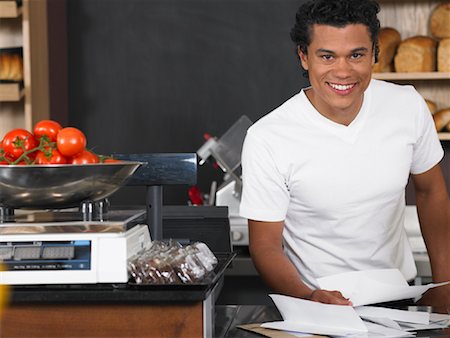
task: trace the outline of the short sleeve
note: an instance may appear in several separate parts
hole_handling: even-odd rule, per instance
[[[242,154],[242,174],[243,186],[242,197],[240,207],[240,215],[245,218],[261,221],[284,221],[289,204],[289,193],[285,181],[285,179],[276,166],[276,162],[271,153],[267,142],[260,139],[249,130],[245,139]]]
[[[428,109],[424,100],[420,96],[420,114],[418,118],[417,129],[417,140],[413,149],[413,158],[410,170],[412,174],[420,174],[425,172],[440,162],[444,155],[443,149],[438,137],[434,122],[431,114]]]

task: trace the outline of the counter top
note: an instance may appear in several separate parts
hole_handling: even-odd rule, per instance
[[[142,304],[160,302],[189,302],[202,301],[207,298],[214,287],[224,282],[222,277],[210,284],[206,285],[175,285],[167,286],[163,285],[153,286],[131,286],[127,284],[57,285],[16,286],[12,290],[11,302],[14,304],[47,303],[98,304],[103,303],[123,303]]]
[[[237,328],[238,325],[282,320],[282,318],[275,306],[255,305],[226,305],[222,306],[216,306],[215,329],[215,338],[261,338],[262,336],[256,333]],[[416,337],[425,337],[446,338],[450,337],[450,329],[448,328],[444,330],[434,330],[418,331]],[[425,311],[430,310],[430,307],[422,307],[419,309]]]
[[[25,304],[36,303],[43,304],[47,303],[58,304],[58,303],[85,304],[122,303],[142,304],[160,302],[193,302],[205,300],[215,288],[220,289],[223,284],[223,278],[225,270],[234,258],[235,254],[231,253],[217,254],[218,263],[213,271],[206,276],[202,281],[195,284],[191,284],[141,285],[129,283],[119,284],[95,284],[39,285],[17,285],[12,287],[11,300],[11,304]]]

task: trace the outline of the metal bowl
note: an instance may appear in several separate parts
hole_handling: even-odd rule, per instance
[[[78,207],[84,201],[96,201],[108,197],[125,184],[142,163],[129,161],[123,161],[115,163],[110,163],[75,165],[0,165],[0,206],[5,208],[22,209],[57,209],[73,207]]]

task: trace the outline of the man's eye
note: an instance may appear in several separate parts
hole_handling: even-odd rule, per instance
[[[331,55],[323,55],[320,57],[324,60],[328,61],[333,59],[333,56]]]
[[[364,55],[361,53],[353,53],[351,56],[352,59],[358,59],[362,57]]]

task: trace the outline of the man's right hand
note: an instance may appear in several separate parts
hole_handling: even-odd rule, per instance
[[[352,306],[353,305],[351,301],[343,296],[340,291],[332,291],[317,289],[312,292],[312,293],[309,300],[327,304],[344,305]]]

